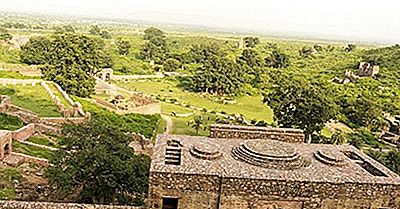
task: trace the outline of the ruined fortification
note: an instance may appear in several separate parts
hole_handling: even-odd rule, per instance
[[[151,162],[148,207],[152,209],[161,208],[204,209],[208,208],[229,209],[274,209],[278,208],[291,209],[315,209],[394,208],[400,208],[400,177],[350,145],[330,145],[301,143],[303,136],[301,130],[266,128],[253,128],[230,126],[211,126],[211,136],[221,138],[212,138],[189,136],[167,135],[158,135]]]

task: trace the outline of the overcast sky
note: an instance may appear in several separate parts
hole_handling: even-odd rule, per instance
[[[180,23],[218,27],[245,29],[262,32],[296,32],[306,34],[317,34],[328,37],[337,37],[351,40],[388,42],[393,43],[400,43],[400,2],[396,0],[112,0],[0,0],[0,9],[4,11],[38,12],[49,14],[61,14],[82,15],[100,17],[116,17],[176,23]]]

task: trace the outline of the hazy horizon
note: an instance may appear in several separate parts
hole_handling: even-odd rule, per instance
[[[231,1],[225,0],[183,0],[167,1],[157,0],[147,1],[125,0],[112,1],[100,0],[36,0],[32,1],[26,0],[0,0],[0,10],[12,12],[24,12],[54,15],[56,14],[108,18],[121,18],[135,20],[143,20],[166,23],[194,25],[199,25],[217,28],[229,28],[258,33],[279,33],[288,34],[292,33],[329,38],[345,39],[351,41],[359,41],[389,43],[400,43],[400,14],[397,10],[400,6],[396,1],[390,0],[373,1],[369,0],[363,1],[347,0],[326,1],[306,0],[300,1],[282,0],[278,1],[264,0]]]

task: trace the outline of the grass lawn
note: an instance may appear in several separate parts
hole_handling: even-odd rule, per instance
[[[178,114],[187,114],[195,111],[191,109],[186,107],[182,107],[182,106],[165,102],[161,102],[161,107],[162,113],[169,115],[171,115],[172,112],[174,112]]]
[[[49,159],[53,156],[53,152],[49,150],[31,145],[23,144],[15,140],[13,140],[12,144],[13,148],[13,151],[33,156],[42,158]]]
[[[37,144],[42,145],[43,145],[51,147],[53,147],[57,148],[58,146],[52,142],[51,142],[45,138],[38,136],[34,136],[30,137],[27,141]]]
[[[21,181],[22,177],[20,173],[14,168],[0,168],[0,180],[1,184],[0,189],[0,200],[11,200],[15,199],[16,193],[15,195],[14,181]]]
[[[47,94],[45,90],[42,86],[38,85],[34,86],[29,85],[25,86],[19,85],[9,85],[0,87],[0,94],[5,94],[10,96],[13,104],[32,111],[36,113],[41,117],[60,117],[62,116],[58,109],[58,108]]]
[[[147,94],[155,96],[160,96],[166,99],[175,99],[180,102],[194,106],[207,109],[209,111],[224,112],[230,114],[243,114],[246,119],[250,120],[254,119],[259,120],[263,120],[271,124],[273,120],[273,114],[271,109],[266,105],[262,103],[262,96],[250,96],[246,95],[235,98],[236,102],[235,104],[224,104],[214,101],[218,97],[210,97],[201,95],[201,94],[183,91],[181,88],[177,87],[177,84],[171,81],[164,80],[162,81],[152,81],[150,80],[145,82],[141,81],[119,82],[118,85],[127,89],[141,91]],[[176,105],[170,106],[163,104],[163,107],[168,111],[180,112],[184,110]],[[162,109],[163,113],[164,109]]]
[[[48,84],[48,85],[55,95],[58,96],[58,97],[63,105],[67,108],[70,106],[69,102],[65,99],[61,93],[62,92],[59,92],[54,83],[50,83],[52,84]]]
[[[13,131],[18,129],[24,126],[23,122],[17,117],[13,116],[2,113],[0,113],[0,130],[9,130]]]

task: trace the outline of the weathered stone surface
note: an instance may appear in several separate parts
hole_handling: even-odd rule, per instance
[[[81,204],[65,203],[61,203],[39,202],[30,202],[10,201],[0,201],[0,208],[5,209],[141,209],[141,207],[125,206],[121,206],[101,205],[95,205]]]
[[[273,209],[279,208],[292,209],[311,209],[315,208],[334,209],[373,208],[385,207],[400,208],[400,177],[355,148],[347,145],[331,145],[277,142],[273,143],[263,143],[267,140],[219,139],[201,137],[170,135],[159,135],[154,147],[150,173],[150,179],[148,203],[149,209],[161,208],[163,197],[169,197],[178,198],[178,208],[193,209],[213,208],[228,209],[248,209],[252,208]],[[242,144],[247,144],[252,157],[279,159],[277,161],[284,161],[297,155],[309,160],[309,164],[295,169],[283,169],[279,167],[270,167],[258,166],[238,159],[232,154],[232,150]],[[180,165],[165,164],[165,150],[171,141],[180,143],[181,157]],[[216,159],[199,158],[191,153],[192,147],[206,147],[207,153],[214,153],[213,144],[220,148],[221,157]],[[317,151],[329,163],[323,162],[314,156]]]
[[[218,124],[214,124],[210,126],[210,138],[229,138],[246,140],[247,139],[270,139],[294,143],[302,143],[304,140],[304,136],[303,131],[298,129],[282,128],[261,127],[243,126],[232,125]]]

